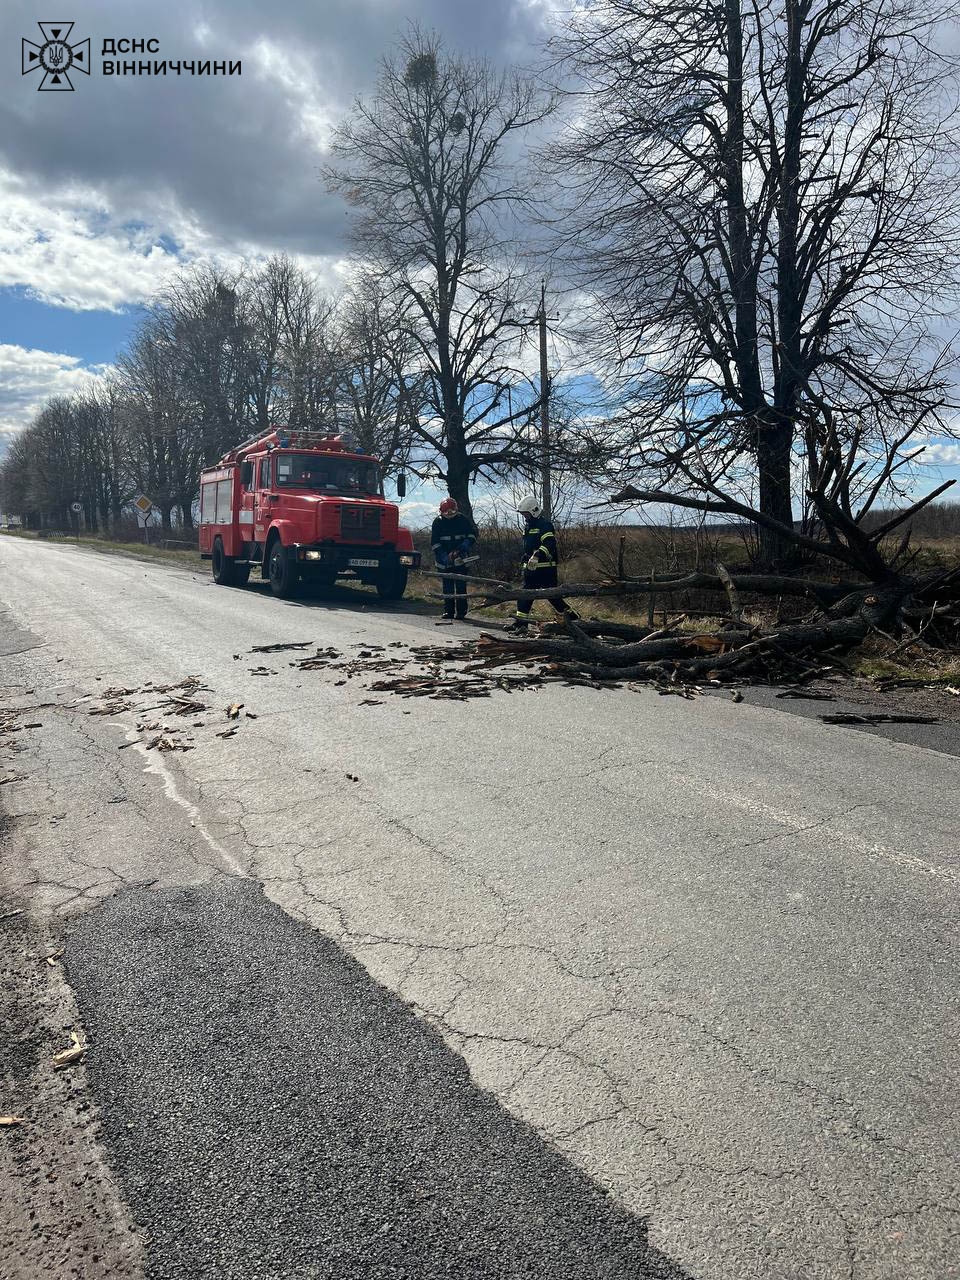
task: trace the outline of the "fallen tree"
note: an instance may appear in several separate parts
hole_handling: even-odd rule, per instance
[[[528,590],[497,579],[463,575],[460,580],[477,586],[486,586],[491,590],[477,592],[475,597],[485,604],[505,603],[521,596],[548,600],[559,596],[585,598],[589,597],[671,595],[694,590],[729,592],[725,571],[716,573],[694,572],[683,574],[653,574],[635,578],[621,578],[589,583],[564,583],[561,587],[533,590]],[[833,604],[861,588],[864,584],[851,581],[811,581],[786,575],[743,573],[727,575],[736,590],[751,594],[806,598],[823,605]],[[423,570],[425,576],[439,578],[450,577],[439,572]]]
[[[659,629],[599,618],[568,620],[548,625],[531,636],[486,635],[476,650],[477,670],[515,662],[548,661],[558,672],[574,672],[596,679],[671,681],[804,678],[821,670],[824,658],[839,659],[874,633],[900,639],[898,650],[920,641],[953,650],[960,639],[960,568],[930,573],[913,579],[897,578],[882,586],[866,583],[819,583],[768,575],[732,574],[719,564],[715,575],[703,573],[595,583],[564,583],[557,587],[533,591],[494,579],[465,575],[473,604],[482,607],[526,597],[545,600],[561,598],[631,597],[708,589],[724,593],[726,607],[718,601],[718,628],[690,631],[684,614]],[[802,620],[770,626],[744,621],[739,591],[805,597],[817,603]]]
[[[759,627],[730,625],[718,631],[690,633],[675,629],[632,643],[614,644],[591,635],[574,620],[563,623],[565,635],[543,634],[529,638],[517,636],[484,636],[484,649],[478,656],[481,668],[521,660],[546,658],[558,665],[598,679],[672,681],[722,680],[757,675],[797,678],[822,669],[810,660],[832,652],[843,653],[861,643],[871,630],[887,620],[898,601],[869,595],[852,614],[764,630]]]

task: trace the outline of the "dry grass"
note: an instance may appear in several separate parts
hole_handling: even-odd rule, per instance
[[[884,636],[875,634],[868,637],[851,658],[851,665],[856,674],[873,679],[891,678],[923,680],[932,683],[947,685],[960,685],[960,655],[947,653],[927,645],[922,640],[902,652],[896,652],[902,642],[891,640]]]
[[[82,534],[79,538],[40,539],[34,532],[19,530],[1,530],[3,536],[13,537],[55,545],[62,544],[82,547],[101,554],[125,556],[153,562],[164,561],[181,564],[190,567],[200,567],[202,563],[198,551],[190,549],[168,549],[152,544],[137,542],[116,541],[106,538]]]

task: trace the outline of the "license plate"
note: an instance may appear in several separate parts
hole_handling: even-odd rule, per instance
[[[352,558],[348,560],[349,567],[364,568],[375,568],[379,566],[379,561],[372,559]]]

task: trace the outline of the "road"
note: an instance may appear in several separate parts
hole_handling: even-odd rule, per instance
[[[0,1177],[18,1189],[0,1212],[4,1275],[112,1277],[670,1277],[674,1280],[942,1280],[960,1276],[956,928],[960,870],[959,761],[952,755],[746,703],[552,686],[466,702],[397,698],[335,668],[300,670],[297,651],[252,655],[253,646],[302,641],[343,652],[449,642],[472,632],[362,596],[280,603],[260,589],[217,589],[201,571],[0,538],[0,709],[7,717],[0,916],[5,915],[8,1002],[28,1027],[12,1034],[3,1106],[29,1122],[0,1132]],[[209,712],[167,720],[144,684],[174,684],[195,674]],[[76,1032],[89,1045],[83,1062],[54,1073],[48,1058]],[[161,719],[193,749],[165,754],[145,746]]]

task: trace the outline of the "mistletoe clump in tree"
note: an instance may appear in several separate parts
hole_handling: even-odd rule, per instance
[[[336,161],[327,171],[327,182],[357,210],[353,232],[366,273],[377,278],[384,297],[393,297],[411,343],[407,422],[412,443],[407,453],[415,470],[439,477],[465,513],[470,514],[470,484],[478,475],[497,476],[532,460],[536,451],[526,428],[540,408],[532,383],[513,368],[517,334],[513,316],[527,310],[527,282],[518,262],[518,217],[529,200],[518,162],[520,137],[550,114],[555,101],[531,79],[447,52],[438,39],[415,30],[383,64],[377,88],[370,100],[359,100],[334,137]]]

